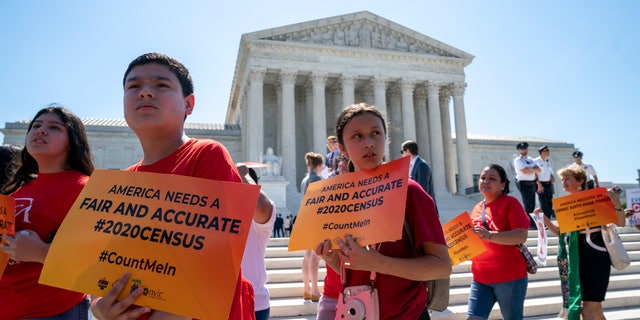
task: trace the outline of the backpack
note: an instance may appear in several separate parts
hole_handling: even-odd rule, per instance
[[[428,298],[426,308],[433,311],[441,312],[447,309],[449,302],[450,277],[442,279],[437,279],[424,281],[427,289],[427,296]],[[415,256],[419,256],[419,253],[415,247],[415,244],[413,238],[413,234],[405,218],[404,225],[404,229],[407,234],[411,247],[414,252]]]

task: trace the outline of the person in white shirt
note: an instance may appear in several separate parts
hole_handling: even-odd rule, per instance
[[[289,237],[290,235],[290,227],[291,219],[289,215],[286,215],[283,221],[284,237]]]
[[[595,188],[600,187],[597,175],[595,170],[593,166],[589,164],[582,162],[583,153],[580,151],[574,151],[572,155],[573,155],[574,161],[577,165],[581,166],[585,171],[587,175],[587,189],[591,189]]]
[[[541,171],[532,158],[527,156],[528,152],[528,142],[519,142],[516,147],[520,155],[520,156],[513,160],[516,173],[516,185],[521,194],[524,208],[527,214],[534,212],[535,206],[536,182],[536,174]],[[535,229],[535,223],[530,216],[530,229]]]
[[[266,270],[265,259],[266,248],[274,227],[276,212],[275,214],[276,207],[275,203],[267,197],[263,190],[261,191],[250,228],[241,265],[243,275],[252,285],[254,289],[255,301],[254,307],[256,320],[268,320],[270,312],[270,293],[266,287],[266,283],[268,279]],[[257,184],[258,177],[253,169],[247,167],[242,163],[237,165],[238,171],[242,179],[243,183],[252,184]]]
[[[544,145],[538,149],[540,156],[534,159],[535,164],[542,170],[536,174],[537,193],[539,202],[542,210],[545,216],[550,219],[554,216],[552,201],[554,190],[555,179],[553,175],[553,171],[550,159],[549,158],[550,151],[547,145]]]

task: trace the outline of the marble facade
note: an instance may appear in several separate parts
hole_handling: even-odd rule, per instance
[[[308,150],[326,155],[326,137],[334,133],[335,117],[345,105],[361,102],[376,105],[388,118],[389,138],[386,159],[396,159],[402,142],[409,139],[418,141],[421,155],[431,164],[436,195],[455,192],[471,187],[473,182],[469,157],[464,106],[464,93],[466,86],[464,68],[475,58],[467,53],[366,11],[244,34],[241,40],[226,121],[242,126],[242,159],[255,162],[267,147],[273,147],[276,154],[282,155],[282,175],[295,186],[307,172],[303,157]],[[451,116],[455,124],[456,135],[462,138],[454,145],[451,140]],[[447,154],[456,154],[457,163],[446,162]],[[457,182],[450,179],[457,173],[459,177]]]

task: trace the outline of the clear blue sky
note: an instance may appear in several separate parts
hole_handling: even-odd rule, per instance
[[[224,122],[241,34],[312,20],[366,10],[474,55],[476,59],[466,68],[467,84],[465,103],[469,133],[515,136],[532,136],[572,143],[585,153],[584,161],[595,166],[600,180],[635,183],[640,165],[639,137],[640,123],[640,1],[629,0],[611,1],[550,1],[473,0],[411,1],[318,0],[315,6],[312,1],[172,1],[122,0],[100,1],[28,1],[0,0],[0,127],[6,122],[30,119],[39,108],[51,102],[61,102],[83,118],[122,118],[122,75],[128,63],[142,53],[156,51],[175,57],[189,68],[195,83],[196,109],[189,122]]]

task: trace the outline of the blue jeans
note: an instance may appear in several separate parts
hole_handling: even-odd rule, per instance
[[[27,320],[89,320],[89,309],[90,303],[88,299],[85,299],[70,309],[63,313],[54,316],[38,318],[26,319]]]
[[[517,280],[493,284],[484,284],[474,281],[471,282],[467,319],[487,319],[496,301],[498,302],[502,315],[504,320],[519,320],[523,319],[523,312],[524,302],[526,294],[528,282],[528,277],[526,276]]]
[[[256,320],[268,320],[270,313],[270,308],[268,308],[263,310],[257,311],[255,311]]]

